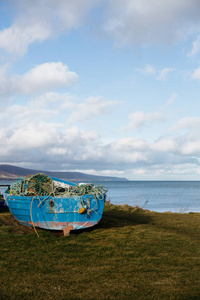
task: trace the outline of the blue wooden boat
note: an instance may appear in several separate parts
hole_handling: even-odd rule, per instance
[[[64,235],[68,235],[71,230],[78,230],[96,225],[102,217],[106,196],[106,191],[104,190],[92,188],[88,189],[88,185],[84,184],[78,186],[73,183],[48,176],[57,186],[57,194],[53,193],[47,193],[47,195],[40,195],[31,185],[35,181],[30,179],[28,185],[21,180],[20,185],[21,193],[13,194],[12,186],[5,191],[3,195],[6,203],[10,211],[19,222],[26,226],[30,226],[34,228],[37,234],[36,227],[53,230],[63,230]],[[59,188],[62,191],[60,196],[58,192]]]

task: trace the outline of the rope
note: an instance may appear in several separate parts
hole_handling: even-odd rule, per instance
[[[96,188],[92,183],[78,185],[76,186],[71,186],[67,185],[67,187],[60,186],[58,185],[54,186],[54,182],[51,177],[41,173],[34,175],[30,175],[24,178],[18,179],[20,180],[12,184],[10,188],[10,192],[12,195],[35,196],[35,195],[40,196],[47,196],[46,200],[52,195],[55,197],[66,197],[77,196],[92,195],[99,200],[103,200],[105,195],[109,189],[99,184]]]
[[[38,237],[39,237],[39,235],[35,227],[32,216],[32,206],[33,200],[34,200],[36,196],[35,195],[32,199],[30,207],[30,215],[32,224],[35,232]]]

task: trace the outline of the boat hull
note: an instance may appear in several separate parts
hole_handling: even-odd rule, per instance
[[[63,230],[65,235],[72,230],[82,229],[96,225],[102,217],[105,201],[106,196],[104,195],[102,199],[98,199],[92,195],[76,196],[66,197],[56,197],[22,196],[16,196],[4,193],[4,198],[8,207],[10,211],[19,222],[26,226],[37,227],[53,230]],[[82,208],[83,213],[80,213]]]

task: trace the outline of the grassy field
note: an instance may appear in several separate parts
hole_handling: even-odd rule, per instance
[[[116,206],[107,203],[105,209],[103,217],[98,226],[85,230],[75,231],[68,237],[64,237],[59,233],[39,229],[39,239],[32,229],[21,225],[15,220],[9,212],[0,211],[0,299],[142,299],[200,299],[200,214],[196,213],[183,214],[169,213],[157,213],[130,207],[126,205]]]

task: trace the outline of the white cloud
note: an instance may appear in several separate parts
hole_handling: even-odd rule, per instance
[[[34,23],[36,24],[26,25],[20,25],[16,24],[9,28],[4,30],[0,31],[0,48],[4,48],[7,52],[15,54],[21,54],[19,55],[26,53],[28,45],[34,42],[39,42],[44,40],[50,36],[50,32],[48,28],[45,28],[42,24]]]
[[[195,0],[162,0],[164,1],[156,0],[151,1],[143,0],[134,1],[130,0],[110,0],[108,5],[106,17],[105,16],[106,21],[104,27],[105,32],[113,37],[121,44],[131,43],[138,44],[142,43],[142,44],[159,42],[170,43],[183,38],[192,31],[194,27],[200,27],[200,3]]]
[[[2,119],[0,125],[0,161],[35,168],[39,165],[40,169],[50,169],[55,170],[63,168],[69,170],[96,170],[92,173],[119,176],[126,173],[127,168],[127,175],[132,168],[132,174],[144,176],[151,178],[151,172],[155,176],[171,176],[171,174],[181,174],[179,166],[190,164],[194,166],[199,158],[200,152],[200,139],[198,136],[200,125],[200,118],[181,119],[175,124],[173,132],[170,134],[161,136],[157,141],[151,143],[147,140],[137,137],[125,137],[117,140],[111,143],[103,143],[101,136],[94,130],[86,130],[80,129],[76,126],[70,127],[58,122],[48,122],[48,107],[44,107],[40,116],[37,111],[37,107],[32,106],[32,114],[38,114],[36,118],[32,119],[28,111],[30,107],[24,110],[19,106],[15,105],[7,110],[4,117],[10,121],[6,125]],[[187,131],[181,131],[187,127]],[[14,119],[14,127],[12,122]]]
[[[70,85],[78,79],[77,73],[69,71],[68,67],[60,62],[49,62],[37,66],[29,71],[23,75],[19,76],[20,75],[10,75],[10,77],[7,76],[5,67],[0,67],[0,88],[1,86],[0,95],[3,96],[7,96],[16,94],[25,95],[32,95],[47,91],[51,91],[62,87],[66,87]]]
[[[177,100],[178,96],[176,93],[173,93],[172,95],[166,103],[166,106],[169,106]]]
[[[196,117],[192,116],[194,117],[186,117],[179,120],[171,129],[171,131],[175,131],[190,130],[199,130],[200,128],[200,117]]]
[[[195,70],[194,71],[191,77],[193,78],[191,79],[195,79],[200,80],[200,67]]]
[[[158,80],[162,80],[160,81],[166,80],[167,76],[169,73],[174,71],[174,69],[172,68],[165,68],[163,69],[162,69],[159,73],[157,77]]]
[[[182,154],[187,155],[194,155],[199,156],[200,154],[200,139],[198,138],[196,139],[191,139],[185,140],[185,142],[182,146],[180,150]]]
[[[40,164],[40,168],[55,169],[61,169],[65,166],[72,170],[79,170],[108,175],[115,174],[120,176],[124,169],[133,169],[135,174],[152,174],[154,169],[157,174],[181,173],[184,165],[188,170],[192,170],[200,154],[200,140],[198,136],[200,128],[200,119],[197,117],[181,119],[164,135],[153,142],[134,136],[133,131],[129,137],[119,138],[112,142],[103,142],[108,136],[102,138],[93,128],[86,130],[92,119],[104,121],[118,101],[108,101],[104,98],[98,97],[91,97],[84,99],[68,94],[56,94],[53,90],[67,87],[77,80],[77,74],[69,70],[67,66],[60,62],[47,62],[33,68],[20,76],[16,74],[9,76],[6,66],[0,67],[0,98],[1,104],[0,127],[0,161],[22,164],[31,163],[34,169],[36,163]],[[146,0],[135,1],[127,0],[73,0],[59,1],[49,0],[40,1],[22,0],[16,1],[12,0],[13,5],[18,6],[18,12],[11,26],[0,31],[0,48],[14,55],[25,54],[30,44],[42,42],[61,33],[68,33],[70,29],[75,29],[94,20],[90,19],[88,12],[97,5],[102,5],[98,13],[98,23],[104,28],[104,32],[117,40],[119,44],[132,43],[147,45],[157,42],[163,42],[167,43],[186,36],[193,25],[197,25],[196,29],[200,28],[200,4],[194,0],[154,0],[150,2]],[[162,112],[152,112],[136,111],[129,115],[128,124],[122,129],[127,131],[157,124],[166,118]],[[143,74],[154,76],[158,80],[165,80],[175,70],[167,65],[155,67],[149,64],[142,70]],[[190,56],[194,55],[199,52],[200,44],[200,36],[194,42]],[[177,99],[175,92],[167,102],[163,110]],[[193,79],[200,79],[200,67],[193,72]],[[76,127],[77,122],[88,123],[80,128]],[[13,97],[10,107],[6,108],[9,97]]]
[[[29,45],[35,42],[41,42],[62,32],[66,32],[81,25],[85,17],[92,7],[100,2],[100,0],[84,0],[86,1],[78,0],[73,1],[69,0],[64,1],[62,0],[42,0],[44,1],[36,0],[35,1],[29,0],[19,0],[17,1],[12,1],[16,11],[15,22],[10,27],[0,31],[0,47],[10,53],[17,55],[23,54],[26,52]]]
[[[89,97],[85,102],[78,104],[74,107],[74,110],[68,120],[68,123],[80,121],[86,123],[88,123],[90,120],[99,115],[105,114],[110,112],[112,107],[118,103],[117,101],[102,101],[104,100],[100,97]]]
[[[162,68],[164,69],[159,70],[153,66],[149,64],[143,69],[139,69],[139,71],[140,71],[146,75],[155,75],[155,78],[158,80],[162,81],[166,80],[169,73],[174,71],[174,69],[172,68],[166,67],[168,68]]]
[[[32,106],[34,106],[40,108],[40,109],[47,106],[47,105],[51,105],[51,110],[53,105],[53,111],[57,110],[55,108],[62,110],[70,109],[74,109],[75,108],[78,97],[65,93],[48,92],[35,97],[34,97],[31,102]]]
[[[151,44],[159,42],[166,43],[173,42],[178,39],[182,39],[195,28],[200,28],[200,5],[198,1],[194,0],[162,0],[162,4],[159,0],[154,0],[150,2],[146,0],[138,0],[134,1],[130,0],[73,0],[64,0],[45,0],[41,1],[21,0],[16,1],[12,0],[11,2],[16,12],[13,23],[8,28],[4,28],[0,33],[0,48],[14,55],[24,54],[27,50],[30,44],[37,42],[42,42],[47,39],[52,38],[61,33],[67,33],[71,30],[90,23],[92,27],[98,26],[107,34],[111,36],[120,44],[132,43],[137,44]],[[100,6],[98,23],[94,24],[94,19],[90,18],[89,12],[93,9],[99,9]],[[192,55],[198,51],[198,39],[193,46]]]
[[[148,64],[148,66],[147,64],[145,68],[144,69],[144,73],[147,74],[153,75],[156,74],[156,70],[153,66]]]
[[[51,124],[44,122],[40,121],[38,124],[34,119],[34,122],[30,123],[26,123],[26,126],[21,126],[13,131],[13,133],[9,141],[10,146],[13,146],[17,151],[22,150],[22,152],[26,151],[28,149],[39,149],[50,146],[57,142],[57,131],[56,124],[52,123]]]
[[[123,164],[128,165],[130,166],[131,164],[140,162],[144,162],[148,161],[148,155],[149,147],[148,142],[142,139],[138,138],[126,137],[128,138],[122,138],[117,141],[110,144],[105,147],[105,155],[106,159],[109,163],[110,164],[119,165]]]
[[[152,147],[152,149],[160,152],[164,152],[168,154],[174,154],[178,155],[180,160],[184,160],[184,156],[188,156],[191,160],[195,157],[198,157],[200,154],[200,140],[199,136],[200,124],[200,117],[187,117],[179,120],[170,130],[171,133],[167,135],[161,137],[156,141]]]
[[[119,140],[118,141],[111,144],[111,148],[116,151],[121,153],[122,152],[127,152],[142,151],[146,151],[148,148],[148,143],[144,140],[139,138],[127,137]]]
[[[144,168],[137,168],[139,169],[135,169],[131,172],[135,175],[143,175],[148,171]]]
[[[78,77],[75,72],[69,72],[68,67],[60,62],[54,63],[56,62],[52,62],[50,63],[45,63],[38,66],[37,66],[26,73],[21,77],[18,83],[18,89],[20,93],[25,94],[32,94],[37,93],[43,91],[53,90],[57,88],[64,87],[65,87],[71,84],[75,81],[76,81]]]
[[[15,77],[17,76],[10,76],[10,78],[7,74],[8,67],[6,66],[8,65],[3,65],[5,66],[0,66],[0,102],[1,102],[5,101],[4,97],[8,97],[8,96],[12,95],[16,87],[16,81]],[[8,98],[7,99],[8,101]]]
[[[163,152],[174,152],[177,148],[177,140],[176,136],[173,136],[167,135],[165,136],[164,136],[158,139],[152,147],[155,150]]]
[[[141,128],[150,123],[156,122],[159,121],[159,122],[164,120],[164,114],[160,112],[154,112],[146,113],[142,111],[137,111],[135,112],[130,114],[128,118],[129,118],[129,122],[127,126],[123,127],[122,130],[126,130],[125,131],[134,129]]]
[[[200,36],[198,36],[196,40],[193,42],[192,49],[188,54],[187,56],[190,57],[196,55],[200,50]]]
[[[31,122],[32,119],[33,121],[33,115],[34,117],[34,121],[36,122],[40,121],[39,122],[43,119],[47,119],[46,120],[50,119],[56,115],[59,114],[59,109],[56,110],[56,109],[53,110],[46,107],[41,108],[40,106],[34,105],[34,102],[27,106],[23,105],[13,105],[7,108],[4,113],[3,116],[7,117],[8,115],[12,116],[12,122],[16,121],[16,123]]]
[[[46,121],[39,120],[34,118],[31,123],[30,119],[24,118],[26,119],[20,121],[15,127],[13,126],[8,127],[2,126],[0,132],[1,143],[0,148],[0,152],[1,154],[0,159],[2,162],[5,158],[8,162],[12,160],[19,163],[30,161],[34,164],[35,161],[43,161],[42,164],[49,163],[55,167],[57,163],[62,164],[69,162],[73,165],[73,162],[86,160],[96,156],[98,149],[98,134],[94,131],[87,132],[74,127],[65,128],[58,123],[49,123]],[[18,120],[20,120],[20,115],[18,115]],[[94,151],[90,151],[91,148]]]

